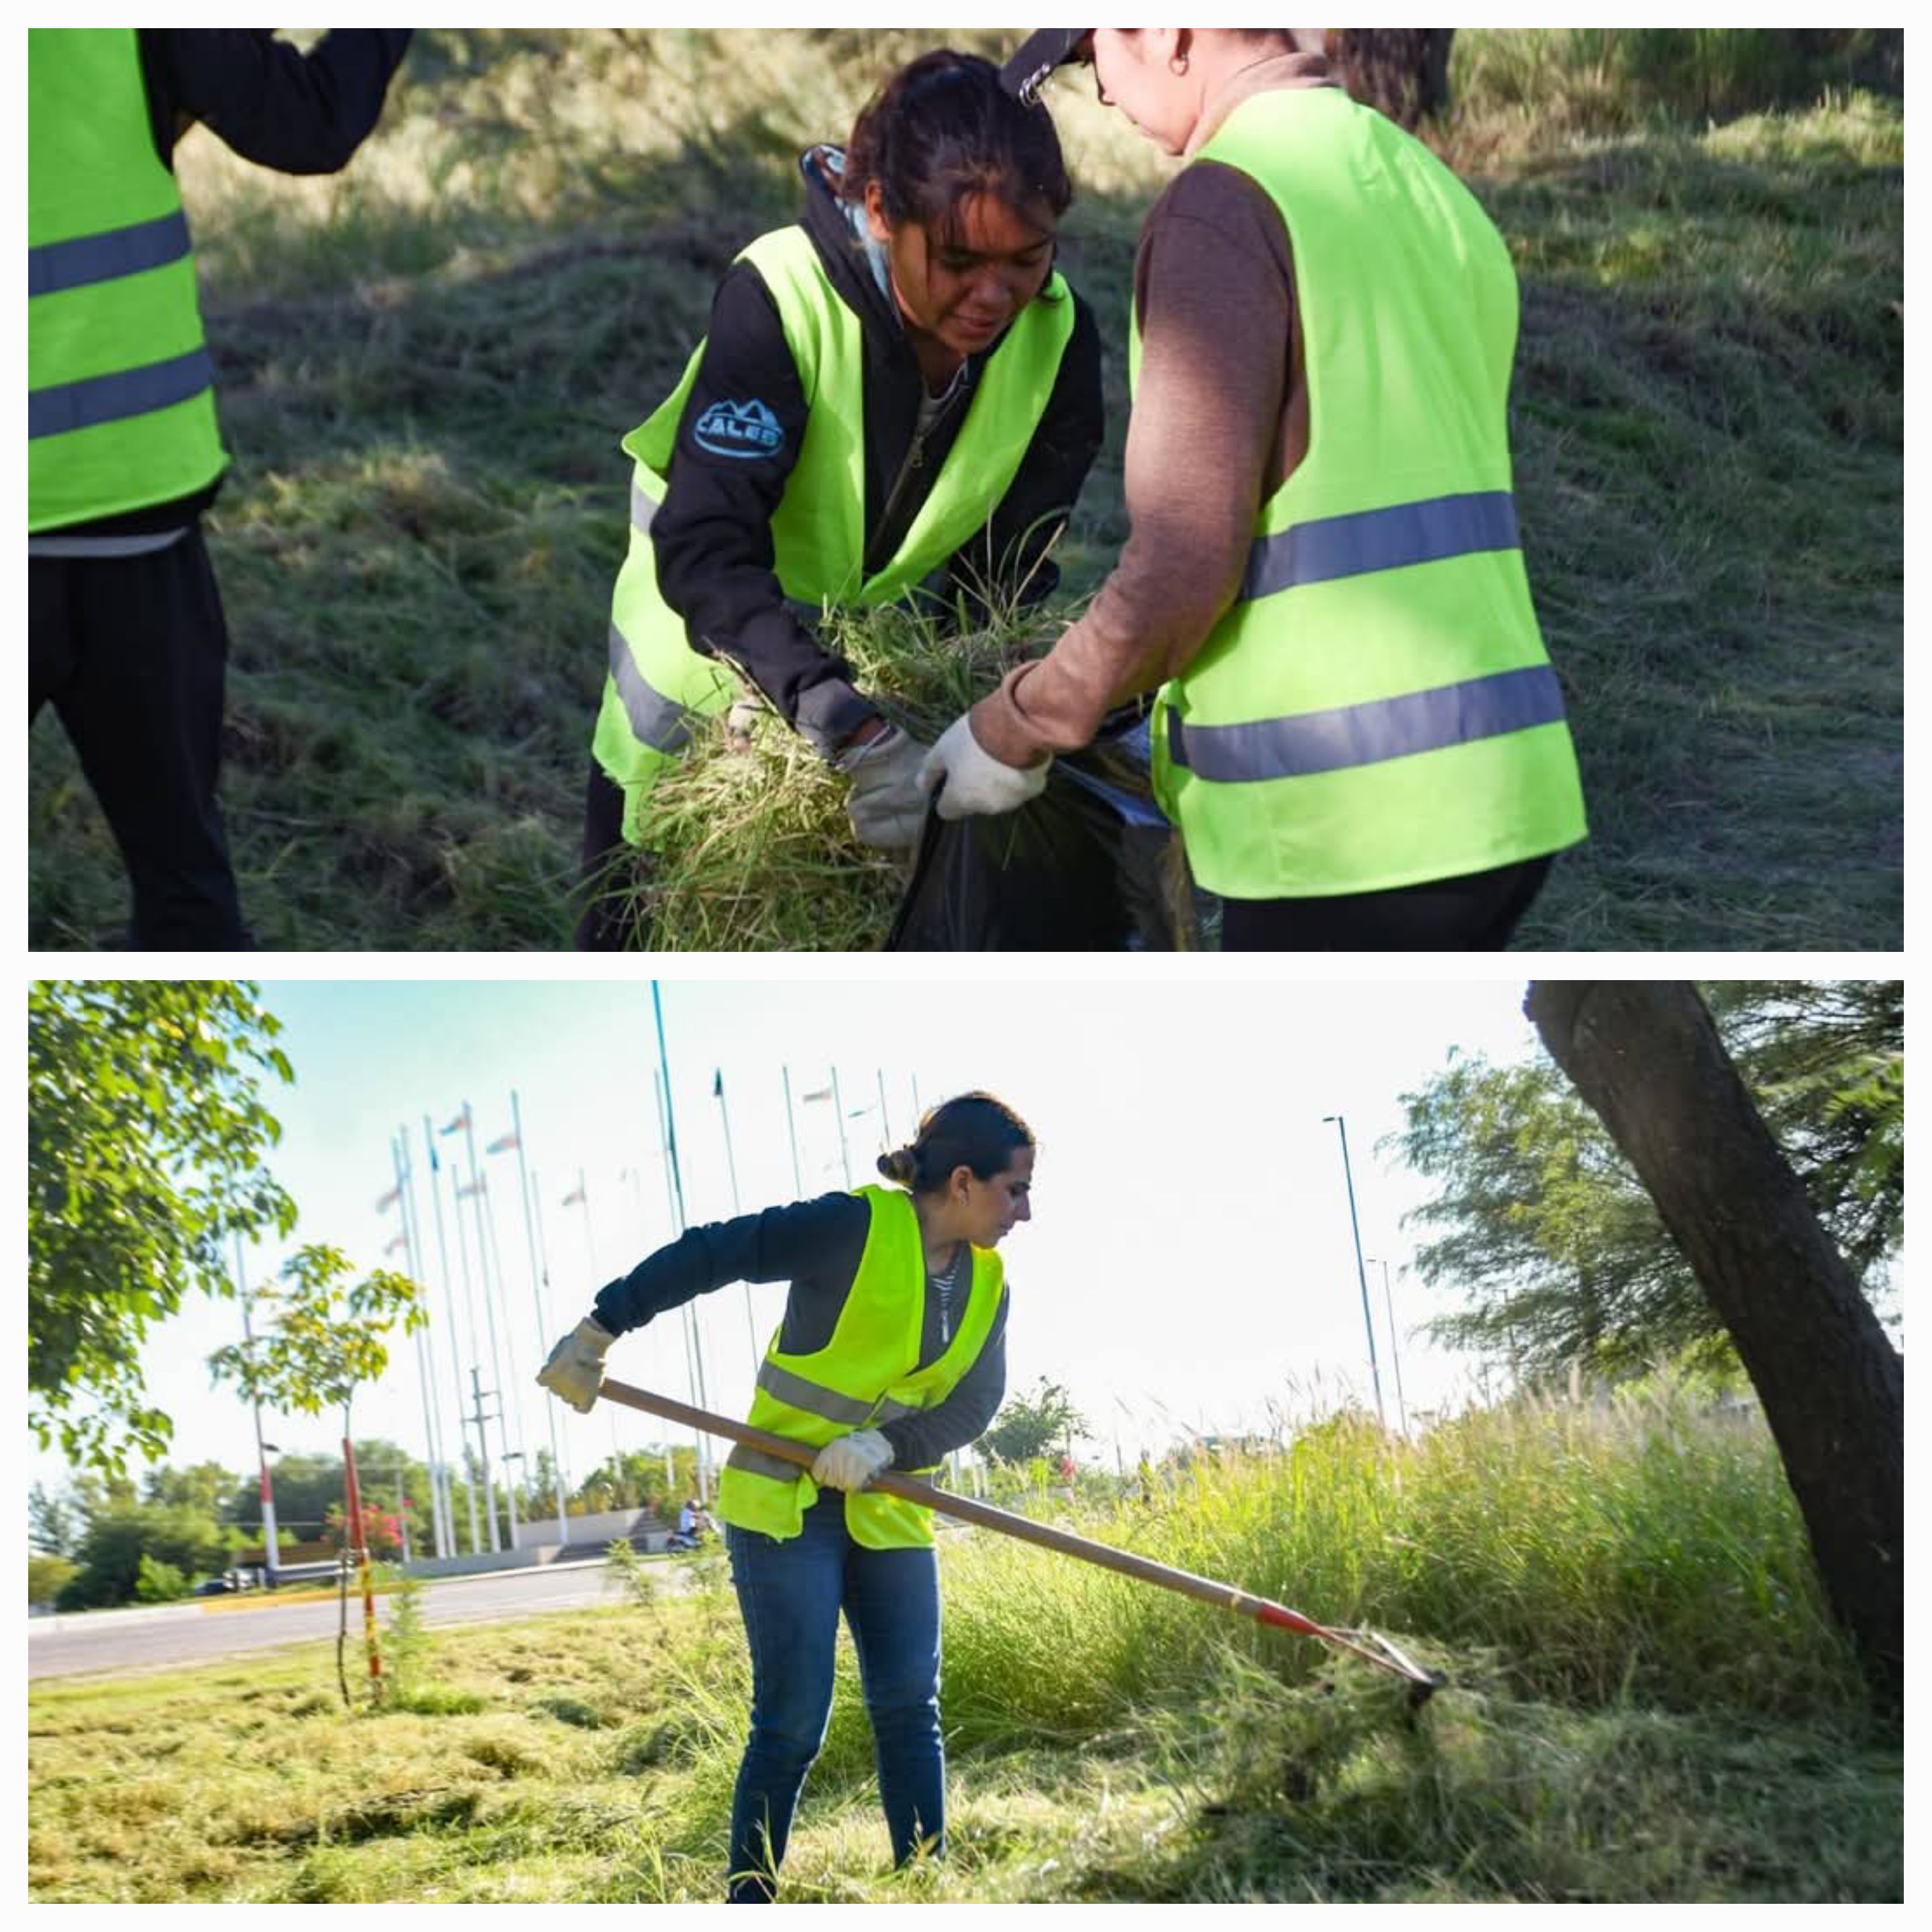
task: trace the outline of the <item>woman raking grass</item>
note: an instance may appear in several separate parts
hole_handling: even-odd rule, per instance
[[[830,1718],[837,1622],[842,1611],[852,1634],[874,1736],[880,1792],[896,1864],[944,1851],[944,1762],[939,1719],[940,1598],[930,1509],[866,1488],[884,1468],[926,1472],[985,1430],[1003,1400],[1007,1300],[997,1244],[1029,1216],[1034,1138],[1019,1117],[992,1096],[974,1092],[947,1101],[926,1115],[913,1143],[878,1160],[890,1187],[869,1186],[690,1230],[596,1295],[592,1312],[555,1347],[538,1381],[583,1413],[592,1408],[614,1339],[731,1281],[788,1281],[786,1311],[760,1366],[748,1422],[820,1450],[810,1472],[741,1445],[730,1454],[717,1500],[751,1653],[754,1694],[750,1737],[734,1792],[727,1891],[734,1902],[772,1899],[796,1803]]]
[[[912,598],[939,613],[976,612],[1045,596],[1058,580],[1048,556],[1097,451],[1102,433],[1098,333],[1090,313],[1053,268],[1058,223],[1072,192],[1050,118],[1009,95],[990,62],[941,50],[896,74],[861,114],[846,147],[816,146],[802,158],[807,206],[801,222],[753,240],[720,284],[709,330],[674,393],[623,445],[634,460],[630,550],[614,592],[608,673],[594,739],[584,857],[587,902],[578,943],[598,950],[623,945],[628,922],[617,880],[629,848],[646,844],[652,783],[690,740],[694,721],[724,712],[752,687],[850,782],[849,818],[862,843],[890,850],[914,844],[925,810],[914,778],[925,748],[890,721],[820,633],[826,616]]]

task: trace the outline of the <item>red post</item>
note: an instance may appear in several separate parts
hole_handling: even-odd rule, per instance
[[[345,1436],[344,1442],[346,1492],[353,1544],[362,1580],[365,1615],[365,1636],[374,1695],[380,1700],[382,1691],[382,1676],[377,1640],[377,1628],[358,1483],[351,1441]]]

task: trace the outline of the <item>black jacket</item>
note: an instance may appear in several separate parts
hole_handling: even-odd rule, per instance
[[[723,1222],[694,1227],[598,1292],[592,1308],[599,1324],[616,1334],[640,1327],[658,1315],[731,1282],[790,1282],[779,1346],[788,1354],[812,1354],[828,1346],[862,1258],[872,1220],[869,1204],[854,1193],[835,1193]],[[950,1450],[974,1442],[989,1426],[1004,1396],[1004,1340],[1009,1298],[1003,1292],[986,1345],[958,1386],[934,1408],[880,1425],[902,1470],[930,1467]],[[967,1281],[963,1268],[949,1312],[943,1312],[937,1294],[927,1294],[919,1367],[937,1360],[950,1342],[949,1320],[963,1311]]]
[[[666,498],[650,526],[658,584],[668,604],[684,619],[693,648],[739,664],[783,715],[823,750],[843,742],[874,713],[849,684],[850,667],[826,650],[809,622],[788,605],[774,569],[771,526],[809,414],[775,302],[755,268],[740,262],[728,272],[716,296],[706,347],[674,448]],[[803,222],[837,292],[861,320],[864,335],[865,532],[868,568],[890,560],[952,445],[989,350],[969,359],[962,381],[927,437],[916,470],[906,470],[924,390],[922,376],[891,294],[881,287],[821,169],[822,148],[803,158],[807,195]],[[1048,406],[1006,496],[986,525],[950,562],[936,590],[946,603],[986,586],[1034,602],[1055,586],[1058,573],[1044,554],[1069,514],[1104,434],[1100,334],[1090,308],[1076,295],[1076,322]],[[754,458],[710,454],[692,432],[713,405],[758,402],[770,410],[783,436],[772,454]]]
[[[380,116],[389,82],[406,51],[412,30],[332,30],[308,54],[275,38],[273,30],[138,30],[137,38],[151,130],[158,158],[170,169],[178,140],[198,121],[241,158],[280,172],[300,175],[331,173],[343,168]],[[122,535],[178,530],[190,522],[212,503],[221,484],[220,478],[189,497],[70,526],[74,534]]]

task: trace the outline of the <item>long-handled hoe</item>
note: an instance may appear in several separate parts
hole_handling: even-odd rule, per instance
[[[1202,1602],[1326,1642],[1408,1682],[1412,1707],[1420,1707],[1447,1679],[1418,1665],[1387,1638],[1367,1630],[1330,1629],[1277,1602],[1032,1520],[888,1470],[874,1477],[868,1487],[922,1504],[969,1522],[1190,1596]],[[608,1378],[598,1390],[602,1398],[697,1429],[808,1469],[818,1450],[779,1436]]]

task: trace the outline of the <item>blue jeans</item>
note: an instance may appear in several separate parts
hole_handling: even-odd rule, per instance
[[[906,1863],[917,1851],[944,1852],[944,1762],[939,1718],[940,1606],[935,1552],[930,1547],[873,1550],[854,1543],[845,1527],[843,1495],[828,1489],[804,1515],[802,1534],[784,1540],[728,1526],[726,1540],[754,1669],[752,1729],[734,1800],[728,1896],[733,1902],[767,1902],[772,1897],[800,1789],[824,1741],[831,1708],[837,1624],[842,1608],[852,1634],[874,1740],[879,1783],[896,1864]]]

